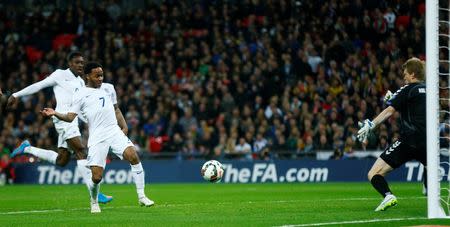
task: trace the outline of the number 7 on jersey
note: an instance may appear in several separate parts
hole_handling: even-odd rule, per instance
[[[104,97],[100,97],[99,100],[102,100],[102,107],[104,107],[105,102],[105,98]]]

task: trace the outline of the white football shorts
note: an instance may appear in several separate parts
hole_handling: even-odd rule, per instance
[[[122,160],[123,158],[123,153],[127,147],[134,147],[134,145],[128,137],[119,129],[113,135],[106,139],[100,142],[95,144],[88,148],[87,166],[97,166],[105,168],[106,164],[106,160],[109,150]]]
[[[67,122],[60,120],[53,116],[53,120],[54,126],[58,134],[58,148],[64,148],[68,149],[70,150],[69,151],[73,153],[72,149],[70,149],[68,147],[66,140],[81,136],[78,123],[78,118],[76,118],[71,122]]]

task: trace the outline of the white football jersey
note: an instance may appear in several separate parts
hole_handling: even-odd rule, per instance
[[[110,95],[113,105],[116,105],[117,103],[117,95],[115,89],[113,85],[109,83],[104,83],[106,82],[102,83],[101,87],[99,88],[105,90],[106,93]]]
[[[20,91],[13,94],[14,97],[20,97],[33,94],[45,88],[49,87],[53,87],[53,89],[57,103],[55,110],[62,113],[66,113],[70,108],[74,92],[85,86],[84,80],[80,77],[73,74],[68,67],[68,69],[64,70],[59,69],[55,71],[43,80],[28,86]]]
[[[87,121],[89,130],[88,147],[96,144],[110,137],[111,132],[121,128],[118,125],[115,113],[114,105],[115,91],[113,86],[106,85],[107,90],[102,84],[101,88],[82,87],[79,91],[75,92],[71,108],[69,112],[77,113],[82,119]],[[111,93],[107,93],[108,90]]]

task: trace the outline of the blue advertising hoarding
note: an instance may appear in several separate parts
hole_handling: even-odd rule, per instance
[[[254,183],[287,182],[350,182],[367,181],[367,173],[375,160],[330,160],[326,161],[310,160],[280,160],[268,162],[252,162],[223,160],[222,162],[225,168],[225,172],[222,183]],[[196,160],[190,161],[168,160],[149,160],[143,162],[147,183],[187,183],[204,182],[200,174],[200,169],[204,161]],[[76,168],[76,162],[71,162],[66,167],[62,168],[46,163],[18,164],[15,166],[16,170],[16,183],[33,184],[77,184],[82,183],[82,178]],[[133,182],[130,167],[125,161],[114,161],[106,165],[103,179],[103,183],[110,184],[127,184]],[[409,162],[400,168],[392,172],[388,178],[391,181],[421,181],[424,168],[419,162]]]

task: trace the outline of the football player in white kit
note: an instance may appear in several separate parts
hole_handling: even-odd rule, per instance
[[[23,141],[22,144],[11,153],[11,157],[26,153],[31,154],[58,166],[65,166],[70,160],[71,150],[75,153],[78,169],[87,185],[90,180],[91,172],[86,166],[86,155],[85,148],[81,141],[81,136],[78,123],[78,118],[69,123],[60,120],[55,117],[53,119],[54,126],[58,134],[58,148],[57,152],[50,150],[43,149],[31,146],[28,140]],[[68,55],[67,59],[69,67],[65,70],[58,69],[51,74],[45,79],[30,85],[23,89],[11,95],[8,99],[7,104],[8,109],[16,102],[18,98],[36,93],[41,90],[48,87],[52,87],[56,98],[56,110],[62,112],[67,112],[71,104],[74,92],[79,90],[85,87],[85,83],[82,78],[84,66],[84,58],[80,52],[73,52]],[[101,203],[106,203],[112,200],[112,196],[105,196],[99,192],[99,199]]]
[[[146,197],[144,190],[145,184],[145,174],[134,145],[119,127],[115,114],[115,110],[110,89],[106,89],[102,86],[103,80],[103,72],[102,67],[99,63],[91,62],[85,66],[85,73],[87,85],[74,94],[74,98],[70,110],[66,113],[58,112],[50,108],[45,108],[41,111],[44,116],[54,116],[61,120],[69,122],[73,121],[80,114],[83,120],[86,119],[89,127],[88,150],[88,160],[87,165],[90,166],[92,173],[92,180],[90,183],[91,209],[91,213],[97,213],[101,212],[96,196],[102,178],[108,152],[110,151],[121,159],[125,159],[130,163],[132,174],[136,187],[139,204],[145,206],[151,206],[155,203]]]

